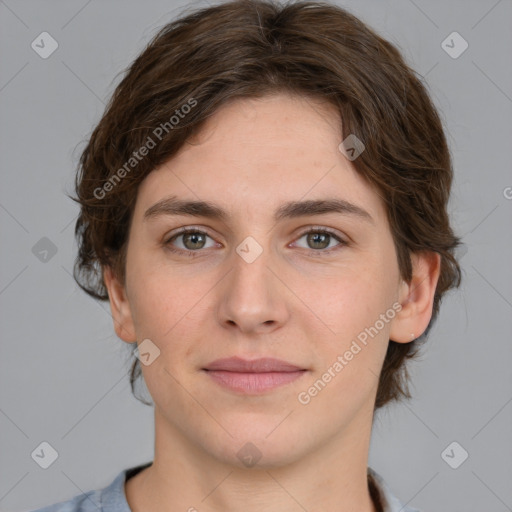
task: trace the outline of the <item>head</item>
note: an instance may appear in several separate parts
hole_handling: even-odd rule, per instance
[[[254,1],[234,1],[203,9],[164,26],[127,70],[81,156],[75,189],[81,209],[76,226],[79,249],[74,276],[85,291],[99,300],[110,300],[116,333],[129,344],[149,339],[160,349],[160,357],[145,367],[134,356],[130,376],[133,390],[142,373],[154,401],[172,421],[172,409],[185,406],[178,396],[166,393],[162,380],[179,390],[178,382],[206,401],[213,396],[198,373],[208,361],[237,354],[270,355],[302,364],[311,375],[301,399],[293,398],[302,413],[317,418],[330,402],[345,411],[332,429],[348,421],[362,405],[371,413],[394,400],[410,397],[406,361],[416,356],[437,315],[443,294],[460,283],[460,270],[453,253],[459,241],[450,227],[447,208],[452,180],[451,160],[440,118],[421,79],[411,70],[395,47],[342,8],[322,2],[277,3]],[[230,423],[248,429],[242,417],[283,408],[268,396],[246,404],[229,397],[218,411],[219,417],[238,404]],[[349,350],[353,359],[316,393],[307,389]],[[188,207],[189,215],[171,215],[169,199],[204,202]],[[310,200],[292,215],[275,216],[282,204]],[[341,213],[330,206],[313,202],[326,199],[344,201]],[[196,226],[194,234],[177,233],[181,226]],[[216,214],[203,217],[205,204]],[[181,419],[180,428],[187,431],[187,419]],[[253,256],[244,260],[242,246]],[[269,415],[267,432],[276,419]]]

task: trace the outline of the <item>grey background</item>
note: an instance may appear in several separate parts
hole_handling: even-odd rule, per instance
[[[126,345],[115,337],[108,304],[95,302],[76,287],[71,274],[76,248],[73,231],[77,207],[64,194],[71,191],[76,163],[83,142],[98,120],[117,80],[113,80],[134,58],[159,27],[177,16],[187,3],[172,1],[0,1],[0,214],[1,236],[0,301],[1,342],[0,375],[0,511],[26,511],[107,485],[121,469],[153,459],[153,412],[130,395]],[[424,77],[445,122],[454,159],[456,178],[450,210],[454,224],[467,246],[461,252],[464,277],[462,288],[446,297],[420,364],[411,365],[414,399],[381,412],[375,422],[369,464],[383,475],[395,493],[404,501],[425,511],[512,511],[512,344],[511,201],[504,196],[512,185],[510,144],[512,140],[512,1],[339,0],[346,7],[400,47],[409,63]],[[45,471],[35,463],[30,454],[44,440],[58,450],[59,458]],[[43,30],[49,32],[60,46],[48,59],[41,59],[30,44]],[[470,45],[458,59],[450,58],[440,44],[453,31],[459,32]],[[470,454],[458,470],[449,467],[440,454],[454,440]],[[50,239],[58,251],[44,263],[31,250],[42,237]]]

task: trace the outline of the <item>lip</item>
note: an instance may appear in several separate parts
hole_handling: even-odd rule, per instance
[[[263,358],[252,360],[247,360],[236,357],[219,359],[208,364],[203,370],[210,377],[218,384],[233,391],[243,394],[260,394],[292,382],[302,376],[307,370],[282,360],[271,358]]]
[[[244,373],[284,372],[292,372],[304,369],[285,361],[273,358],[261,358],[252,360],[248,360],[237,357],[232,357],[230,358],[218,359],[208,364],[204,369],[211,371],[212,370],[219,370]]]

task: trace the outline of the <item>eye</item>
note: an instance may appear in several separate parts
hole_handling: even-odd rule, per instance
[[[298,240],[305,238],[308,246],[304,249],[313,249],[308,252],[313,255],[318,255],[318,253],[328,253],[348,244],[342,238],[333,232],[325,228],[313,228],[301,234]],[[333,242],[337,240],[340,243],[330,246],[332,241]]]
[[[183,254],[190,256],[195,256],[194,252],[197,252],[202,249],[206,249],[215,246],[215,241],[211,246],[206,246],[206,239],[209,238],[213,240],[207,233],[196,228],[189,228],[183,228],[177,233],[166,239],[163,244],[172,252]],[[177,248],[174,244],[175,239],[177,241],[181,241],[181,247]]]
[[[216,243],[208,233],[197,228],[191,227],[186,227],[173,234],[162,243],[171,252],[192,257],[199,256],[202,249],[208,249],[216,246]],[[302,233],[297,240],[306,239],[307,247],[301,247],[308,250],[309,255],[318,256],[338,250],[338,249],[349,244],[334,232],[326,228],[316,227]],[[207,242],[208,237],[213,241],[208,247]],[[338,244],[331,245],[337,240]]]

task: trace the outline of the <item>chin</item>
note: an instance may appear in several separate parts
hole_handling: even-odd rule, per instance
[[[291,464],[303,458],[308,450],[306,446],[302,446],[299,442],[300,439],[304,440],[304,436],[291,436],[289,430],[284,429],[278,433],[276,427],[280,422],[276,422],[270,429],[267,424],[259,427],[252,424],[251,429],[245,429],[243,425],[239,425],[238,434],[232,432],[233,438],[227,434],[213,446],[210,437],[206,440],[206,446],[202,446],[216,459],[228,465],[243,469],[273,469]]]

